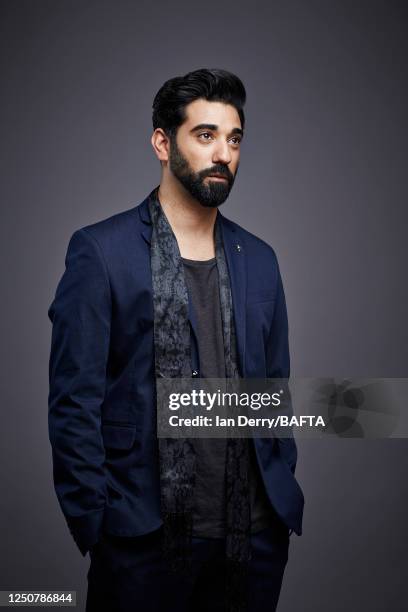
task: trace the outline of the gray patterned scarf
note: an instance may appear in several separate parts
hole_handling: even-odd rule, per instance
[[[189,301],[183,266],[177,241],[158,199],[158,186],[149,194],[149,210],[152,223],[151,250],[151,266],[153,291],[155,370],[156,377],[191,378],[191,360],[189,316]],[[161,505],[163,524],[163,552],[173,571],[183,571],[190,567],[195,474],[195,456],[193,440],[159,438]],[[251,557],[250,534],[250,515],[248,471],[248,439],[228,438],[226,462],[226,547],[225,552],[226,574],[226,600],[229,611],[239,612],[246,610],[245,580],[247,564]],[[215,248],[218,271],[226,370],[227,379],[239,377],[231,292],[227,265],[224,252],[219,217],[215,225]]]

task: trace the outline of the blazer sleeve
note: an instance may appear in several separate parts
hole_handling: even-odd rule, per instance
[[[287,399],[284,413],[290,417],[293,413],[291,397],[288,382],[290,375],[290,365],[288,317],[284,290],[279,265],[275,254],[276,276],[276,294],[274,313],[267,344],[266,360],[267,378],[276,378],[283,379],[282,384],[284,391],[284,395]],[[297,448],[291,427],[288,437],[281,438],[277,438],[280,453],[288,464],[293,474],[295,473],[297,458]]]
[[[54,485],[59,502],[75,541],[83,555],[97,542],[101,528],[106,497],[106,474],[104,468],[105,454],[101,431],[101,405],[104,399],[110,335],[111,301],[109,278],[99,245],[91,234],[84,228],[74,232],[69,242],[65,262],[66,267],[48,311],[48,315],[52,323],[52,334],[49,367],[49,436],[52,448]]]

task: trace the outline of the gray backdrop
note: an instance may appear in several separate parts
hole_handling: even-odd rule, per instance
[[[47,427],[48,364],[51,326],[46,314],[63,270],[68,239],[76,229],[138,204],[159,181],[159,165],[150,146],[152,98],[165,79],[202,67],[222,67],[238,73],[248,89],[247,124],[239,175],[223,213],[270,243],[278,254],[287,295],[293,376],[378,377],[407,377],[406,189],[407,127],[407,3],[339,1],[225,2],[47,1],[1,1],[2,119],[2,322],[1,531],[0,589],[76,589],[83,611],[89,557],[83,559],[70,536],[54,495]],[[300,440],[297,476],[306,496],[303,536],[291,535],[290,559],[284,579],[279,611],[406,611],[407,539],[407,440]]]

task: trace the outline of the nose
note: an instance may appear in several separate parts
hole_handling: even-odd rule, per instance
[[[230,150],[227,142],[220,140],[217,144],[217,146],[214,151],[212,160],[214,164],[215,163],[229,164],[232,159]]]

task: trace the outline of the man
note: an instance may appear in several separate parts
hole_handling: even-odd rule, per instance
[[[49,430],[53,454],[55,490],[73,536],[83,555],[90,551],[87,610],[131,611],[275,610],[288,557],[289,535],[302,532],[303,494],[295,478],[297,451],[293,438],[158,440],[156,429],[156,379],[161,377],[226,378],[289,378],[288,328],[284,293],[276,255],[270,246],[223,216],[217,208],[226,200],[236,178],[244,129],[245,88],[239,78],[227,71],[201,69],[167,81],[156,95],[153,106],[153,149],[161,164],[161,182],[140,205],[74,232],[69,242],[65,270],[48,313],[53,325],[50,365]]]

